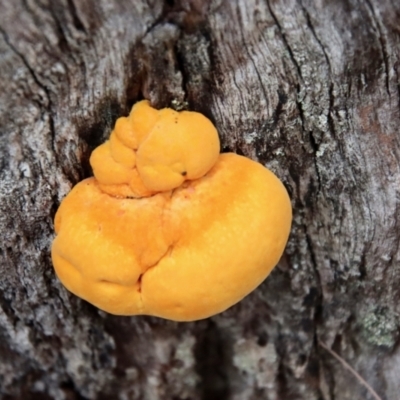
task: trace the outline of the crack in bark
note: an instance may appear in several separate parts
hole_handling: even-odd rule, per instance
[[[319,147],[311,130],[310,129],[309,133],[310,143],[314,153],[313,158],[312,156],[313,160],[314,168],[316,173],[318,186],[316,192],[315,197],[319,197],[318,196],[321,191],[322,185],[321,181],[322,181],[318,165],[317,157],[316,155],[319,149]],[[301,109],[301,104],[299,104],[299,109]]]
[[[74,0],[67,0],[68,7],[75,27],[78,30],[86,34],[88,33],[84,24],[80,18]]]
[[[314,271],[315,281],[317,286],[318,294],[314,309],[314,333],[315,337],[318,337],[318,333],[317,328],[319,315],[322,309],[323,305],[323,295],[322,282],[320,274],[318,269],[318,265],[312,242],[311,235],[307,231],[306,227],[305,237],[306,241],[310,254],[311,265],[312,265]]]
[[[263,95],[264,98],[266,102],[266,108],[270,107],[269,106],[269,102],[266,90],[262,81],[261,75],[260,74],[256,66],[256,64],[252,56],[251,55],[245,40],[244,38],[243,29],[243,22],[241,16],[240,9],[239,11],[239,6],[237,6],[237,12],[238,18],[240,22],[240,28],[239,26],[240,35],[242,42],[242,44],[247,54],[249,59],[252,64],[260,85]]]
[[[400,78],[398,69],[400,68],[400,60],[398,60],[395,64],[393,69],[394,69],[396,77],[397,85],[398,108],[400,109]]]
[[[328,96],[329,94],[329,105],[327,117],[331,133],[334,138],[336,137],[334,124],[332,116],[333,110],[334,101],[334,97],[333,92],[334,86],[331,63],[325,48],[321,41],[317,35],[309,13],[308,12],[302,1],[299,2],[300,6],[306,18],[307,24],[310,30],[316,41],[320,47],[324,55],[327,65],[329,74],[329,78],[330,82]]]
[[[333,138],[337,137],[336,136],[335,128],[332,113],[333,115],[334,96],[333,94],[334,86],[331,63],[325,48],[321,41],[317,35],[309,13],[308,12],[302,1],[299,2],[300,6],[305,16],[307,23],[307,25],[314,38],[318,44],[323,54],[326,61],[330,83],[328,92],[329,100],[328,111],[327,115],[328,125]],[[314,162],[317,175],[318,179],[318,189],[317,196],[321,189],[321,178],[317,160],[316,156],[314,156]],[[311,131],[310,133],[311,142],[316,155],[319,147]]]
[[[57,162],[57,153],[55,147],[55,134],[54,119],[52,115],[52,109],[53,107],[49,89],[44,84],[40,82],[40,80],[26,58],[11,42],[7,34],[1,26],[0,28],[0,32],[2,35],[5,42],[13,53],[19,58],[28,71],[34,81],[38,87],[42,89],[46,96],[47,104],[42,104],[39,102],[37,102],[39,109],[46,109],[49,120],[49,127],[51,138],[51,149]]]
[[[383,33],[380,23],[379,19],[376,14],[374,7],[371,0],[365,0],[366,4],[369,9],[372,16],[372,21],[374,22],[375,28],[378,34],[378,41],[381,49],[382,55],[382,59],[385,69],[385,81],[386,89],[389,99],[391,96],[390,90],[389,73],[389,63],[390,65],[388,54],[386,48],[386,40]]]
[[[301,82],[303,82],[303,79],[300,66],[295,58],[292,50],[280,24],[278,19],[272,10],[269,0],[267,0],[267,5],[270,13],[277,27],[283,42],[290,56],[290,58],[297,71],[300,82],[296,84],[296,104],[299,111],[299,115],[301,122],[302,130],[305,134],[306,131],[305,126],[305,119],[302,105],[302,101],[300,99],[301,86]],[[314,167],[316,172],[318,185],[317,190],[317,196],[321,189],[321,178],[319,168],[317,164],[316,156],[313,157]],[[313,135],[310,130],[309,135],[311,144],[315,153],[318,151],[317,144]]]
[[[55,9],[51,6],[55,4],[54,3],[50,3],[50,7],[45,10],[48,11],[52,18],[55,24],[55,29],[57,36],[59,40],[58,45],[63,52],[68,53],[66,52],[71,53],[71,50],[69,46],[67,37],[68,37],[65,31],[66,29],[62,22],[60,20]]]
[[[318,294],[317,299],[314,305],[313,325],[314,333],[313,348],[319,356],[318,347],[318,323],[323,305],[323,293],[321,277],[318,268],[317,260],[314,251],[311,236],[308,232],[305,226],[305,236],[310,255],[311,263],[314,273],[314,278],[317,288]],[[292,62],[296,68],[299,78],[299,82],[296,86],[297,97],[296,102],[301,122],[302,129],[304,133],[306,132],[305,123],[305,119],[302,102],[300,98],[301,86],[303,79],[300,66],[296,59],[289,43],[278,20],[271,7],[269,0],[267,2],[269,11],[278,29],[289,54]],[[334,123],[332,117],[334,97],[333,92],[332,70],[329,58],[321,41],[317,36],[309,14],[300,1],[300,6],[305,16],[309,28],[312,34],[322,51],[327,65],[330,82],[329,93],[328,123],[333,137],[335,137]],[[315,172],[317,177],[318,185],[316,197],[321,190],[322,186],[322,181],[318,165],[316,154],[318,150],[318,145],[312,131],[309,132],[310,143],[314,152],[313,159]],[[321,368],[321,357],[317,357],[319,368]],[[321,388],[318,388],[320,395],[322,395]]]
[[[329,109],[327,117],[329,127],[333,138],[337,140],[337,136],[336,131],[335,124],[332,116],[333,112],[334,103],[335,97],[333,91],[334,93],[334,84],[332,80],[329,89]]]
[[[270,13],[278,29],[280,35],[285,46],[287,50],[291,60],[295,67],[301,80],[303,80],[303,79],[300,67],[295,58],[292,50],[289,44],[285,34],[281,25],[275,14],[272,10],[272,8],[270,4],[270,0],[267,0],[267,6]]]
[[[300,1],[299,4],[306,18],[307,24],[307,25],[316,41],[320,47],[323,53],[327,63],[329,71],[330,78],[332,78],[332,73],[330,61],[325,49],[325,48],[321,41],[317,35],[313,24],[311,21],[311,19],[310,15],[307,10],[302,1]]]
[[[141,38],[142,40],[146,38],[147,36],[151,34],[154,29],[159,25],[163,24],[165,21],[165,17],[164,10],[163,10],[160,15],[156,18],[152,24],[150,24],[143,34]]]
[[[173,50],[174,48],[174,53],[173,53],[175,61],[176,70],[180,72],[182,79],[182,84],[181,88],[184,93],[184,97],[183,102],[186,102],[188,98],[188,89],[187,91],[189,78],[185,70],[185,64],[179,51],[179,41],[181,40],[182,36],[182,30],[180,30],[180,33],[177,40],[174,45]]]
[[[162,11],[158,17],[154,21],[145,31],[141,38],[141,43],[147,37],[152,35],[156,28],[166,23],[175,26],[178,31],[178,34],[176,39],[172,46],[173,51],[172,54],[174,60],[175,72],[180,74],[181,80],[181,86],[180,88],[184,94],[182,101],[183,102],[187,101],[188,95],[187,89],[188,79],[187,75],[185,72],[184,64],[179,53],[178,44],[182,37],[184,31],[180,24],[175,21],[171,16],[172,11],[170,9],[170,5],[165,0]]]

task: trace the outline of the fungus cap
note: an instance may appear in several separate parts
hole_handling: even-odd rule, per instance
[[[208,172],[217,160],[220,149],[218,134],[212,123],[200,113],[184,111],[179,113],[171,109],[164,109],[157,111],[150,106],[148,101],[141,101],[134,106],[128,118],[122,117],[118,119],[109,141],[95,149],[90,159],[95,177],[107,193],[111,195],[138,197],[146,196],[155,192],[172,190],[178,187],[186,180],[196,179]],[[116,185],[122,185],[119,189]]]
[[[179,186],[187,179],[191,180],[200,178],[216,163],[220,150],[218,134],[212,123],[201,114],[185,111],[179,113],[169,109],[165,109],[160,112],[160,117],[148,135],[143,141],[137,152],[137,169],[146,187],[152,190],[159,191],[171,190]]]
[[[283,185],[273,173],[254,161],[231,153],[218,155],[219,144],[216,130],[206,118],[198,113],[184,112],[179,113],[166,109],[149,111],[149,103],[140,102],[127,120],[130,126],[137,126],[130,119],[142,110],[153,118],[149,123],[141,121],[138,125],[149,130],[140,132],[137,149],[128,146],[114,130],[121,163],[114,158],[112,145],[108,141],[93,152],[91,159],[95,177],[78,183],[63,201],[55,217],[56,237],[52,246],[52,258],[56,273],[68,290],[105,311],[119,315],[151,315],[179,321],[188,321],[202,319],[223,311],[239,301],[258,286],[268,275],[281,256],[288,238],[292,218],[290,199]],[[125,148],[135,152],[135,166],[128,165]],[[131,130],[129,138],[136,138],[136,132]],[[121,153],[120,145],[125,146]]]

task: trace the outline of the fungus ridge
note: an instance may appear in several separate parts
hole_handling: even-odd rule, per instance
[[[154,110],[147,100],[136,103],[128,117],[122,117],[118,119],[108,141],[101,145],[93,151],[90,161],[95,177],[99,183],[102,191],[112,196],[123,198],[129,197],[136,198],[147,197],[159,192],[169,191],[178,187],[187,180],[198,179],[210,170],[217,161],[220,149],[218,134],[211,122],[201,114],[194,112],[183,112],[179,113],[170,109]]]

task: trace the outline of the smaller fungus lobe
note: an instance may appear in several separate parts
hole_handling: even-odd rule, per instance
[[[219,154],[220,147],[217,131],[207,118],[196,112],[179,112],[169,109],[155,110],[146,100],[135,104],[129,116],[118,119],[109,140],[94,150],[90,159],[94,176],[77,184],[63,201],[55,216],[55,229],[57,234],[52,247],[52,259],[57,275],[68,290],[105,311],[119,315],[147,314],[179,321],[186,321],[202,319],[223,311],[239,301],[263,281],[278,262],[288,239],[292,217],[290,200],[284,186],[272,172],[252,160],[231,153]]]

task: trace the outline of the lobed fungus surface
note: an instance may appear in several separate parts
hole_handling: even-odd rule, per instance
[[[179,112],[169,109],[156,110],[145,100],[134,105],[129,116],[118,119],[109,140],[94,150],[90,159],[94,176],[77,184],[62,202],[55,216],[56,237],[52,247],[52,259],[57,276],[69,291],[109,313],[120,315],[133,315],[146,314],[179,321],[188,321],[202,319],[223,311],[239,301],[258,286],[269,274],[281,257],[289,235],[292,215],[290,200],[284,186],[274,174],[259,163],[232,153],[220,154],[218,134],[212,123],[200,113],[185,111]]]

